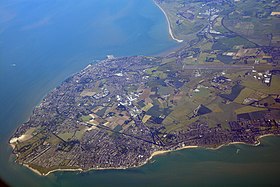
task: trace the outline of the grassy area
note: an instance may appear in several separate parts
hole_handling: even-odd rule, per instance
[[[66,133],[61,133],[57,135],[65,141],[68,141],[69,140],[74,136],[75,132],[64,132]]]
[[[197,92],[193,92],[193,94],[192,98],[193,102],[198,104],[199,106],[199,104],[208,105],[212,101],[214,100],[216,96],[212,94],[211,94],[209,90],[205,88],[200,88],[199,90],[201,91]]]
[[[205,40],[199,44],[200,49],[203,53],[204,52],[211,50],[212,48],[213,43]]]
[[[224,33],[228,32],[228,30],[223,27],[222,24],[222,20],[223,18],[222,17],[218,17],[216,20],[216,21],[213,27],[214,29],[215,30],[219,32]]]
[[[153,107],[153,104],[151,103],[149,103],[144,107],[141,109],[146,112],[151,108]]]
[[[223,112],[222,108],[220,108],[220,106],[216,103],[212,103],[207,106],[207,107],[212,110],[213,113],[219,113]]]
[[[190,124],[196,121],[197,119],[198,121],[198,117],[190,119],[191,120],[180,121],[177,122],[176,119],[174,122],[174,118],[169,117],[165,119],[165,123],[167,124],[164,125],[166,129],[165,128],[166,132],[169,132],[179,130],[187,129],[189,124]]]
[[[219,107],[223,109],[223,112],[221,113],[219,113],[219,121],[232,121],[236,120],[236,115],[231,111],[233,111],[241,107],[242,107],[244,106],[236,103],[230,103],[226,104],[221,102],[223,100],[219,98],[215,101],[218,102]]]
[[[82,139],[82,138],[84,134],[89,128],[85,126],[81,126],[79,129],[81,130],[77,130],[75,133],[74,137],[78,139],[78,140]]]
[[[168,87],[160,86],[159,85],[158,94],[163,96],[164,95],[172,94],[174,92],[174,88],[167,86]]]
[[[94,91],[85,89],[85,90],[82,91],[80,95],[80,96],[85,97],[86,96],[90,96],[90,97],[94,95],[95,95],[96,91],[95,93]]]
[[[245,99],[249,97],[251,95],[256,92],[256,91],[249,88],[244,88],[240,93],[236,99],[235,98],[234,102],[242,104],[244,100]]]
[[[158,67],[154,67],[152,68],[146,69],[145,72],[146,74],[150,75],[154,74],[152,73],[158,69]]]
[[[255,112],[259,111],[263,111],[268,110],[264,108],[260,108],[251,106],[247,106],[237,109],[234,111],[236,115],[246,113]]]
[[[163,65],[169,63],[177,61],[176,60],[176,58],[174,57],[172,58],[165,58],[163,59],[161,64]]]
[[[61,142],[61,139],[60,139],[54,135],[52,134],[51,134],[46,141],[52,145],[56,145]]]
[[[278,76],[274,75],[273,77],[272,75],[272,81],[270,86],[268,86],[260,81],[252,77],[248,77],[247,79],[243,80],[242,85],[246,86],[248,88],[259,91],[264,93],[271,94],[280,94],[280,76]]]
[[[93,118],[89,115],[85,116],[80,117],[80,118],[83,122],[87,122],[91,120]]]
[[[167,76],[167,74],[162,71],[157,70],[158,68],[159,67],[155,67],[151,68],[147,69],[146,68],[145,73],[154,77],[159,77],[161,79],[165,79]]]
[[[214,42],[213,49],[214,50],[218,50],[223,49],[225,51],[231,50],[235,47],[234,46],[240,45],[244,45],[244,47],[255,47],[255,45],[249,41],[241,37],[237,36],[236,37],[228,38],[223,38],[219,39],[215,44]]]
[[[236,99],[236,98],[244,88],[244,86],[238,84],[234,85],[231,89],[231,93],[229,94],[220,94],[221,97],[228,100],[233,101]]]
[[[279,33],[279,29],[280,19],[275,16],[271,16],[271,11],[277,7],[277,1],[268,0],[263,3],[263,1],[248,0],[242,1],[235,3],[236,7],[234,12],[224,19],[224,23],[226,27],[238,34],[249,39],[250,40],[260,45],[269,45],[269,40],[270,42],[269,36],[270,32],[273,36],[274,35]]]
[[[152,117],[149,115],[145,115],[142,120],[143,123],[145,123]]]
[[[194,110],[195,109],[197,108],[199,104],[194,103],[191,98],[185,98],[185,100],[181,102],[180,103],[170,114],[170,115],[165,118],[163,122],[163,124],[166,128],[168,131],[180,128],[182,128],[195,121],[195,119],[187,120],[188,119],[187,116],[192,114]]]

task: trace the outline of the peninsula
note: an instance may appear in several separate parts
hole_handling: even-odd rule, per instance
[[[153,156],[167,152],[181,149],[201,147],[215,149],[227,144],[240,143],[258,145],[260,137],[280,134],[280,34],[277,26],[280,22],[279,15],[271,13],[279,9],[278,1],[267,0],[265,6],[261,1],[203,0],[154,0],[164,13],[168,22],[171,37],[179,42],[184,41],[183,46],[164,56],[146,56],[112,57],[90,65],[68,78],[48,94],[34,110],[28,121],[17,128],[9,142],[16,157],[16,162],[30,168],[35,172],[41,175],[47,175],[52,172],[61,170],[70,171],[86,171],[94,169],[123,169],[141,166],[149,161]]]

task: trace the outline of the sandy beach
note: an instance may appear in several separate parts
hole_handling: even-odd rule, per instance
[[[33,168],[26,164],[24,164],[22,165],[28,168],[34,172],[35,173],[41,176],[44,176],[44,174],[42,174],[37,170]]]
[[[177,151],[185,149],[197,148],[200,146],[186,146],[179,148],[175,150],[165,150],[157,151],[153,152],[149,158],[148,160],[147,158],[147,160],[143,165],[145,164],[154,157],[158,155],[159,155],[175,151]]]
[[[217,150],[221,148],[221,147],[226,146],[237,144],[240,144],[254,146],[259,146],[261,142],[260,143],[260,139],[265,137],[272,136],[277,136],[279,135],[271,134],[265,134],[267,135],[262,135],[256,138],[257,139],[257,143],[255,144],[251,144],[243,142],[233,142],[225,144],[223,144],[217,147],[213,148],[208,148],[206,149]]]
[[[176,38],[175,38],[174,34],[173,34],[170,22],[168,17],[166,13],[160,5],[154,1],[154,2],[159,9],[163,12],[166,18],[168,25],[169,33],[172,39],[180,43],[184,41]]]

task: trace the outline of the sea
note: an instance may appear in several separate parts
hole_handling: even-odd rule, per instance
[[[39,176],[27,168],[15,163],[8,142],[10,137],[17,127],[28,120],[35,106],[39,104],[46,94],[57,86],[68,77],[84,68],[89,64],[104,59],[108,55],[113,55],[117,57],[136,55],[157,55],[179,46],[169,35],[167,22],[163,13],[157,8],[152,0],[15,0],[0,0],[0,179],[4,181],[11,186],[25,187],[36,186],[74,187],[79,186],[104,187],[102,186],[143,187],[170,186],[174,187],[211,186],[255,186],[279,186],[280,160],[280,137],[268,137],[261,139],[261,145],[257,146],[241,145],[232,145],[223,147],[217,150],[197,149],[189,149],[177,151],[157,156],[148,163],[142,167],[124,170],[110,170],[83,172],[56,172],[46,176]]]

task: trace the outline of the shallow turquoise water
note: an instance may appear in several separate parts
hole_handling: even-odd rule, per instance
[[[105,171],[94,171],[80,174],[73,172],[58,172],[45,177],[38,176],[26,168],[15,164],[10,156],[10,148],[7,143],[10,136],[17,126],[27,120],[33,109],[48,92],[70,75],[80,70],[93,60],[105,58],[108,53],[117,56],[140,55],[149,55],[156,54],[174,47],[178,44],[169,38],[166,20],[164,16],[151,0],[85,0],[81,1],[67,0],[54,1],[46,0],[1,0],[0,5],[0,167],[0,177],[8,183],[14,186],[129,186],[271,186],[279,184],[277,179],[280,165],[279,138],[264,138],[262,146],[257,147],[234,145],[215,151],[201,149],[180,151],[156,157],[154,162],[139,168],[122,171],[111,170]],[[238,155],[236,149],[241,149]]]

